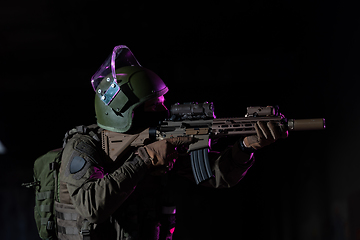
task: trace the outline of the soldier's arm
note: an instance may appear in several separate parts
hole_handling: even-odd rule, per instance
[[[271,122],[266,123],[264,122],[258,121],[255,126],[256,134],[239,139],[234,145],[233,147],[228,149],[218,157],[215,160],[213,166],[213,170],[215,177],[209,180],[212,186],[217,187],[231,187],[241,180],[245,175],[248,169],[250,168],[254,161],[253,154],[254,151],[262,148],[273,143],[278,139],[287,137],[288,133],[287,128],[278,127]],[[214,156],[212,156],[213,160]]]
[[[216,152],[210,152],[209,157],[212,161],[212,166],[214,177],[210,179],[208,183],[206,182],[202,183],[206,186],[209,185],[216,188],[228,188],[233,186],[237,184],[245,175],[254,162],[254,158],[252,153],[249,153],[242,150],[239,142],[236,142],[233,147],[229,147],[223,152],[221,154]]]
[[[116,211],[119,206],[125,201],[134,190],[139,182],[147,172],[150,161],[144,149],[140,148],[138,155],[132,154],[121,167],[110,173],[106,174],[98,164],[101,163],[100,155],[97,153],[99,149],[96,143],[90,138],[83,136],[78,138],[74,137],[69,141],[64,150],[60,177],[60,181],[66,184],[72,202],[75,206],[78,212],[85,218],[94,223],[99,223],[105,220]]]

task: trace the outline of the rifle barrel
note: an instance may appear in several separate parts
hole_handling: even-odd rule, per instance
[[[321,130],[326,128],[325,119],[323,118],[316,118],[312,119],[288,119],[288,126],[290,131],[294,131],[313,130]]]

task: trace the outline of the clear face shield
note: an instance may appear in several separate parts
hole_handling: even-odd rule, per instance
[[[94,75],[92,76],[91,81],[94,90],[95,92],[97,88],[100,83],[107,75],[112,74],[112,76],[115,82],[117,78],[115,70],[121,68],[121,67],[132,66],[137,66],[141,67],[141,66],[131,51],[127,46],[123,45],[118,45],[120,46],[115,46],[112,53],[105,61]]]

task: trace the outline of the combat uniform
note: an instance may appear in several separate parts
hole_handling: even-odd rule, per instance
[[[66,144],[63,154],[60,175],[60,202],[64,204],[73,205],[79,216],[69,221],[81,231],[85,222],[90,222],[91,239],[170,239],[175,226],[175,208],[163,199],[173,199],[172,196],[163,196],[168,193],[162,181],[163,177],[149,175],[150,160],[146,150],[142,147],[129,151],[114,162],[105,153],[101,147],[101,141],[85,134],[75,134]],[[202,185],[218,188],[233,186],[243,177],[254,161],[252,157],[240,149],[239,142],[226,150],[222,154],[210,151],[209,155],[213,168],[214,177]],[[170,174],[178,174],[193,180],[189,155],[181,155]],[[70,224],[64,223],[64,229]],[[63,236],[68,236],[65,230]],[[103,131],[99,128],[98,132]]]
[[[109,131],[116,134],[128,134],[141,126],[143,130],[164,119],[161,114],[168,112],[163,103],[163,96],[168,90],[163,81],[153,72],[142,67],[131,52],[126,46],[121,45],[115,47],[112,54],[105,61],[91,79],[92,86],[95,92],[95,110],[97,121],[97,126],[91,126],[92,131],[75,131],[67,135],[62,157],[59,180],[59,196],[60,202],[55,203],[59,239],[75,240],[80,239],[111,239],[122,240],[171,239],[175,226],[175,217],[176,209],[173,195],[172,179],[183,176],[194,181],[189,154],[179,154],[172,170],[164,174],[159,174],[154,170],[166,167],[168,171],[176,158],[172,158],[172,153],[177,153],[174,146],[168,149],[168,145],[161,144],[171,144],[168,139],[147,143],[143,142],[137,146],[129,145],[115,156],[104,150],[100,135],[102,131]],[[239,140],[230,148],[226,144],[216,152],[209,152],[209,158],[214,177],[201,183],[201,185],[217,188],[227,188],[235,185],[242,179],[254,161],[251,153],[247,152],[243,141]],[[263,147],[261,141],[269,137],[267,144],[274,141],[270,134],[254,138],[257,148]],[[270,133],[268,128],[259,124],[260,128],[256,127],[258,133],[261,130]]]

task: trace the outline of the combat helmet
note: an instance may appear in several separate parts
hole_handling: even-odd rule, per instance
[[[95,100],[95,108],[97,123],[101,128],[111,131],[123,133],[128,131],[131,127],[133,122],[133,112],[136,107],[147,101],[164,95],[168,90],[165,84],[160,77],[150,70],[142,67],[137,60],[128,47],[124,45],[119,45],[114,48],[112,53],[105,61],[91,79],[92,86],[96,93]]]

